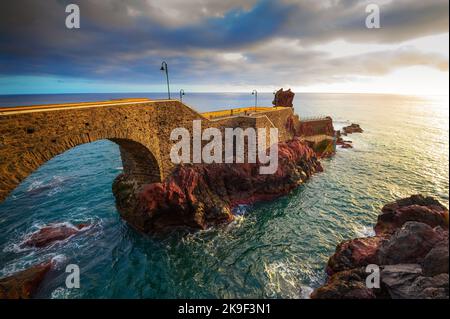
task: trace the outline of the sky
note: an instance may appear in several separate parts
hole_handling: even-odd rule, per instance
[[[449,0],[380,0],[376,1],[352,0],[149,0],[80,0],[16,0],[0,2],[0,94],[80,93],[121,92],[166,92],[165,74],[159,70],[163,60],[168,63],[172,91],[182,88],[187,92],[242,92],[256,89],[260,92],[271,92],[281,87],[300,92],[427,94],[449,95]],[[65,7],[72,2],[80,7],[80,29],[67,29]],[[380,28],[367,29],[365,21],[368,15],[365,8],[369,4],[377,4],[380,9]]]

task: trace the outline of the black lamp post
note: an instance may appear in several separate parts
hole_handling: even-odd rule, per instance
[[[257,103],[257,98],[258,94],[257,90],[253,90],[252,93],[253,96],[254,94],[255,98],[255,111],[256,113]]]
[[[166,62],[164,60],[161,65],[160,71],[165,71],[167,84],[168,96],[169,101],[171,99],[170,92],[169,79],[168,70],[168,66]]]
[[[180,102],[182,102],[182,99],[185,94],[184,89],[181,89],[179,93],[180,95]]]

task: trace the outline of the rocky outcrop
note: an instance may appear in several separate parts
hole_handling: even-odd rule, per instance
[[[348,134],[357,133],[363,133],[363,131],[359,124],[352,123],[351,125],[343,127],[341,131],[336,131],[336,145],[338,145],[342,148],[346,149],[349,148],[353,148],[353,146],[352,141],[343,139],[342,136],[347,136]]]
[[[31,298],[36,291],[46,275],[50,271],[52,267],[52,262],[50,261],[35,266],[2,279],[0,279],[0,299],[27,299]]]
[[[355,133],[363,133],[363,129],[361,128],[359,124],[352,123],[351,125],[343,127],[342,130],[344,135]]]
[[[353,148],[352,141],[348,140],[344,140],[342,137],[342,133],[339,130],[335,132],[336,141],[336,145],[338,145],[342,148]]]
[[[295,94],[289,89],[285,92],[282,88],[276,92],[275,95],[274,99],[272,103],[274,106],[293,107],[293,101]]]
[[[35,232],[30,235],[21,245],[21,247],[35,247],[40,248],[48,246],[58,241],[64,240],[78,233],[90,225],[84,224],[80,224],[76,226],[69,225],[69,224],[62,223],[60,224],[51,224],[42,228]]]
[[[286,194],[307,180],[316,172],[323,171],[314,151],[305,144],[298,137],[288,142],[278,143],[278,170],[273,174],[262,175],[258,173],[260,164],[203,164],[181,165],[163,182],[144,185],[138,192],[134,192],[131,185],[125,185],[126,177],[120,176],[115,180],[113,187],[118,209],[122,216],[129,224],[146,233],[161,233],[177,227],[187,227],[193,229],[205,229],[211,226],[233,220],[232,209],[241,204],[249,204],[258,201],[268,200]]]
[[[448,298],[448,268],[449,260],[448,247],[449,243],[448,234],[448,209],[433,198],[416,195],[396,201],[384,206],[376,224],[374,228],[376,236],[345,241],[337,246],[335,254],[330,257],[326,270],[329,277],[327,283],[313,292],[311,298]],[[378,265],[381,271],[380,276],[381,285],[379,289],[367,288],[365,282],[368,275],[365,271],[367,265]]]

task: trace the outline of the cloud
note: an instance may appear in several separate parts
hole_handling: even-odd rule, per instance
[[[448,0],[391,0],[370,1],[380,4],[382,29],[365,29],[365,7],[369,1],[343,0],[318,1],[314,0],[283,0],[277,1],[259,0],[150,0],[145,1],[131,0],[77,1],[55,0],[42,1],[17,0],[0,3],[0,76],[33,75],[76,77],[96,80],[121,81],[141,83],[160,81],[161,74],[157,71],[162,60],[168,60],[172,71],[171,76],[174,81],[198,83],[222,83],[275,85],[279,83],[310,84],[340,80],[361,76],[381,76],[399,68],[420,65],[443,71],[448,71],[448,56],[432,52],[397,48],[402,42],[429,35],[448,33]],[[386,44],[387,48],[383,50],[374,49],[364,53],[335,57],[330,51],[313,49],[337,40],[368,45]],[[81,30],[65,29],[65,5],[74,2],[79,4],[81,12]],[[389,45],[397,46],[389,50]]]

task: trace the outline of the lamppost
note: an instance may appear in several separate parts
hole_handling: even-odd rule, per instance
[[[184,89],[181,89],[179,93],[180,97],[180,102],[182,102],[182,98],[185,94]]]
[[[257,98],[258,94],[257,90],[253,90],[252,93],[253,96],[254,94],[255,98],[255,111],[256,113],[257,103]]]
[[[165,71],[167,84],[168,96],[169,101],[171,99],[170,92],[169,79],[168,70],[168,66],[166,62],[164,60],[161,65],[160,71]]]

